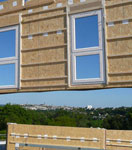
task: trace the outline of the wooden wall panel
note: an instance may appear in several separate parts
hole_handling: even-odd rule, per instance
[[[127,72],[132,71],[132,66],[131,68],[132,64],[132,57],[131,56],[129,57],[129,56],[124,58],[120,57],[122,58],[113,58],[109,59],[109,72],[115,73],[116,72]]]
[[[19,9],[22,9],[22,0],[9,0],[4,2],[0,2],[0,5],[3,5],[3,9],[2,10],[0,10],[0,16],[4,14],[9,14],[10,12],[18,12],[19,11]],[[15,2],[16,3],[16,6],[15,5],[13,6],[13,2]],[[9,12],[9,13],[8,12]]]
[[[131,31],[132,25],[132,21],[131,21],[127,24],[122,24],[122,22],[116,23],[115,22],[115,26],[111,27],[110,26],[107,34],[107,36],[110,38],[122,36],[127,36],[132,35],[132,29]]]
[[[49,35],[45,37],[43,36],[39,36],[39,42],[38,40],[39,45],[43,46],[41,47],[51,46],[58,45],[62,45],[66,43],[66,32],[64,32],[61,34],[52,33],[54,34],[47,34]]]
[[[109,79],[112,83],[114,80],[114,82],[118,81],[116,82],[121,81],[128,81],[126,80],[131,81],[132,81],[132,73],[127,73],[129,74],[122,74],[118,75],[120,74],[116,75],[111,75],[109,78]]]
[[[13,149],[9,149],[10,144],[11,145],[15,145],[12,143],[18,142],[35,143],[40,144],[51,145],[70,146],[82,147],[93,148],[103,149],[105,147],[104,143],[105,137],[105,130],[103,129],[98,129],[80,128],[65,127],[45,126],[40,126],[24,125],[20,125],[16,124],[18,125],[8,125],[8,149],[11,150]],[[16,133],[14,134],[22,135],[26,133],[28,133],[30,137],[29,137],[26,139],[21,136],[19,137],[21,138],[16,138],[11,136],[11,133]],[[37,135],[43,135],[41,136],[47,135],[52,138],[44,139],[44,136],[41,140],[37,138]],[[84,142],[82,142],[80,141],[81,137],[84,137],[85,139],[89,139]],[[52,137],[55,135],[59,138],[60,136],[60,139],[55,140],[54,141]],[[67,142],[66,137],[68,137],[70,136],[72,140],[68,141]],[[94,138],[98,139],[94,141],[93,138]]]
[[[131,40],[132,32],[132,17],[132,5],[131,1],[127,0],[106,0],[105,3],[106,25],[105,27],[106,31],[106,59],[108,59],[103,62],[108,62],[107,68],[104,69],[109,71],[105,73],[107,78],[108,75],[108,83],[106,82],[102,84],[90,85],[73,85],[69,82],[71,74],[68,64],[70,61],[71,50],[70,23],[70,17],[69,20],[69,25],[67,21],[71,14],[94,10],[103,9],[102,0],[87,0],[83,2],[79,0],[73,0],[73,5],[69,5],[67,0],[46,0],[48,1],[38,0],[40,1],[32,0],[28,1],[23,7],[21,0],[17,0],[18,5],[14,7],[11,6],[14,0],[10,1],[0,3],[4,5],[4,10],[0,10],[0,27],[10,26],[15,24],[19,25],[21,30],[20,33],[20,48],[21,46],[20,53],[20,88],[19,86],[17,92],[32,91],[63,90],[95,89],[101,88],[122,87],[132,86],[131,82],[132,62],[132,38]],[[124,24],[121,22],[128,19],[128,24]],[[114,22],[114,26],[109,26],[110,22]],[[49,8],[44,10],[47,6]],[[1,89],[0,93],[2,93]]]
[[[132,51],[132,42],[131,38],[127,38],[129,39],[114,40],[107,43],[107,45],[109,49],[108,51],[108,55],[113,55],[126,54],[130,53],[131,55]]]
[[[118,130],[120,131],[114,130],[116,131],[112,130],[106,130],[106,140],[108,140],[106,143],[106,149],[111,150],[125,150],[123,149],[127,150],[131,150],[132,148],[132,146],[130,142],[132,138],[132,131],[125,131],[121,130],[123,131]]]
[[[63,63],[54,64],[44,65],[40,65],[39,68],[39,76],[40,78],[43,77],[41,78],[46,77],[44,78],[48,77],[52,77],[65,76],[67,71],[66,70],[66,66],[65,62]]]
[[[51,86],[56,86],[57,87],[59,85],[64,85],[64,87],[67,81],[64,79],[57,79],[51,80],[53,79],[49,80],[51,79],[47,80],[49,79],[43,81],[42,78],[39,82],[39,80],[33,81],[34,80],[30,81],[26,81],[22,82],[21,86],[22,84],[22,88],[26,88],[30,87],[28,88],[37,87],[37,88],[41,87],[39,88],[43,87],[47,88],[47,85],[49,88],[49,86],[53,87]]]
[[[22,69],[22,79],[29,79],[32,78],[30,79],[34,78],[38,78],[39,76],[38,69],[39,71],[39,67],[37,64],[36,66],[32,66],[20,68]]]
[[[29,51],[31,52],[26,52],[22,53],[22,64],[26,64],[35,63],[39,62],[39,55],[38,51]]]
[[[64,47],[60,47],[58,48],[49,49],[41,50],[39,52],[39,58],[38,62],[55,62],[65,60],[67,59],[67,49]]]
[[[132,147],[131,143],[132,135],[132,131],[118,130],[111,130],[92,128],[86,128],[66,127],[48,126],[28,125],[12,124],[8,124],[8,133],[7,150],[14,150],[13,148],[15,147],[15,143],[16,143],[37,144],[57,146],[71,146],[83,148],[99,149],[116,150],[130,150]],[[29,150],[32,148],[30,147],[22,147],[25,149]],[[28,134],[28,138],[24,138],[24,134]],[[70,137],[70,141],[66,141],[67,137]],[[56,136],[57,138],[55,141],[52,136]],[[48,135],[48,137],[44,139],[44,135]],[[82,142],[81,140],[82,136],[85,140]],[[39,140],[38,135],[42,135],[40,139]],[[12,135],[14,132],[14,136]]]
[[[19,14],[12,14],[14,15],[4,16],[0,16],[0,27],[3,27],[15,25],[19,24]]]
[[[40,28],[40,32],[44,32],[49,31],[60,29],[66,28],[65,20],[66,18],[62,16],[63,17],[54,18],[48,21],[49,22],[43,21],[42,20],[39,24],[40,26],[39,30]]]
[[[132,3],[129,3],[131,2],[126,0],[122,1],[111,0],[109,1],[110,2],[106,1],[106,18],[107,26],[106,24],[107,32],[107,43],[108,67],[108,75],[109,75],[108,79],[109,83],[113,83],[114,85],[116,82],[116,86],[121,83],[125,85],[125,82],[127,86],[127,84],[131,84],[132,77],[131,73],[132,69],[131,64],[132,66],[132,54],[131,56],[132,48],[132,40],[131,38],[132,34],[131,30],[132,26],[131,18],[132,8]],[[124,19],[128,21],[128,23],[124,24],[123,23]],[[114,25],[113,26],[109,26],[110,21],[111,23],[112,21]]]
[[[54,88],[61,86],[60,89],[62,88],[64,89],[68,82],[66,78],[67,74],[67,51],[66,47],[62,47],[67,43],[66,21],[66,8],[64,7],[58,8],[54,8],[61,2],[62,4],[62,1],[57,1],[56,3],[49,5],[47,5],[50,10],[43,10],[42,7],[37,8],[33,9],[33,13],[28,15],[25,14],[29,11],[24,12],[22,19],[22,27],[23,31],[22,35],[22,49],[25,51],[21,53],[22,57],[22,77],[21,84],[22,88],[21,89],[27,88],[31,89],[31,87],[39,89],[40,88],[50,89],[50,86]],[[27,38],[32,35],[33,34],[31,41]],[[63,1],[63,5],[67,2]],[[27,71],[27,75],[23,75],[26,73]],[[34,49],[33,51],[30,49]],[[31,79],[35,79],[34,81]],[[58,33],[59,30],[59,35]],[[27,51],[30,50],[32,51]]]
[[[123,19],[128,18],[132,16],[131,8],[132,10],[132,4],[130,3],[124,3],[122,2],[128,2],[128,0],[122,1],[121,2],[116,0],[110,0],[111,4],[112,4],[120,4],[112,6],[108,7],[107,8],[107,4],[109,6],[107,3],[106,8],[106,13],[107,11],[106,16],[107,21],[116,20],[120,19],[121,17],[122,19],[125,18]],[[122,3],[124,4],[121,4],[118,3]],[[113,14],[115,15],[112,15]]]
[[[38,44],[39,38],[36,36],[35,35],[32,39],[24,38],[22,41],[23,45],[22,43],[22,49],[29,49],[34,48],[38,48]]]
[[[25,64],[37,63],[46,62],[52,62],[61,61],[67,59],[67,49],[64,47],[61,47],[57,48],[52,48],[44,49],[33,51],[23,52],[22,55],[22,62],[23,66]]]
[[[9,7],[9,1],[4,1],[6,2],[0,2],[0,5],[3,5],[3,9],[0,10],[0,14],[1,14],[6,11],[8,11]]]

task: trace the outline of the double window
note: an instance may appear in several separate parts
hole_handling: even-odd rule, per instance
[[[85,13],[77,14],[71,16],[71,36],[72,34],[71,41],[71,59],[72,65],[71,69],[72,75],[72,84],[94,84],[103,83],[104,81],[104,65],[103,60],[104,62],[103,55],[104,51],[103,48],[102,23],[101,10],[97,10],[99,11],[93,11]]]
[[[0,88],[17,88],[18,84],[18,52],[18,26],[12,26],[14,27],[1,28],[0,31]]]

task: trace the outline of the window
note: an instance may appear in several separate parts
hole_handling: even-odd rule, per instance
[[[1,89],[6,88],[17,88],[18,81],[17,83],[18,77],[18,26],[12,26],[14,27],[1,28],[0,31],[0,87]]]
[[[103,61],[104,61],[103,57],[104,49],[103,51],[102,25],[101,10],[97,10],[99,11],[93,11],[85,13],[77,14],[71,16],[71,32],[72,36],[71,45],[72,51],[71,49],[72,68],[72,84],[92,84],[103,83],[104,81],[104,65]]]

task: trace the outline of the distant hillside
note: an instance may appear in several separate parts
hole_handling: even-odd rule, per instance
[[[46,125],[64,126],[81,127],[97,127],[109,129],[131,130],[132,130],[132,107],[109,108],[100,108],[88,110],[87,108],[75,108],[68,110],[61,108],[53,110],[29,110],[22,107],[18,105],[12,105],[8,104],[4,106],[0,106],[0,131],[5,130],[6,130],[7,121],[8,122],[23,124]]]

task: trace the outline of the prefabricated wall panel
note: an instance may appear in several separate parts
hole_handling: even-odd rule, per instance
[[[106,149],[109,150],[125,150],[123,149],[127,150],[131,150],[132,148],[131,140],[132,136],[132,131],[128,131],[118,130],[119,131],[115,130],[106,130]]]
[[[22,0],[9,0],[4,2],[0,2],[0,5],[2,5],[0,12],[0,28],[16,25],[19,25],[20,35],[20,44],[19,59],[20,57],[19,66],[19,74],[18,81],[19,79],[19,84],[18,88],[14,89],[0,89],[0,93],[21,92],[43,91],[66,90],[74,90],[93,89],[121,87],[132,87],[132,19],[132,1],[128,0],[70,0],[36,0],[29,0],[24,4]],[[71,36],[70,15],[75,14],[97,10],[99,10],[102,9],[102,18],[104,22],[104,51],[105,83],[85,84],[72,85],[71,50]]]
[[[65,127],[49,126],[45,126],[21,125],[15,124],[17,125],[8,125],[8,135],[7,150],[14,150],[15,148],[15,143],[25,143],[45,145],[60,146],[61,146],[82,147],[87,148],[104,149],[105,145],[105,130],[103,129],[99,129],[81,128]],[[28,134],[28,138],[24,138],[24,134]],[[38,135],[40,135],[40,138],[38,138]],[[13,134],[12,133],[16,134],[13,136],[12,137]],[[48,136],[47,138],[43,136]],[[56,138],[56,139],[54,138],[55,136]],[[82,142],[81,140],[82,138]]]
[[[26,144],[26,145],[30,144],[35,145],[33,144],[40,145],[57,146],[61,146],[66,148],[71,147],[91,149],[101,150],[105,149],[110,150],[128,150],[132,149],[132,131],[116,130],[109,130],[97,128],[86,128],[68,127],[46,126],[30,125],[12,124],[8,124],[7,145],[7,150],[15,150],[15,145],[16,143],[21,144]],[[18,148],[21,150],[21,149],[34,150],[40,150],[41,148],[25,146],[21,147]],[[48,150],[50,149],[44,148]],[[51,149],[49,150],[53,150],[55,149]]]
[[[107,0],[106,3],[106,31],[107,35],[106,40],[107,40],[106,44],[107,48],[108,76],[108,84],[115,85],[115,86],[119,84],[124,86],[127,85],[131,86],[132,80],[132,54],[132,29],[131,31],[132,25],[132,1],[123,0],[118,1],[114,0]]]

